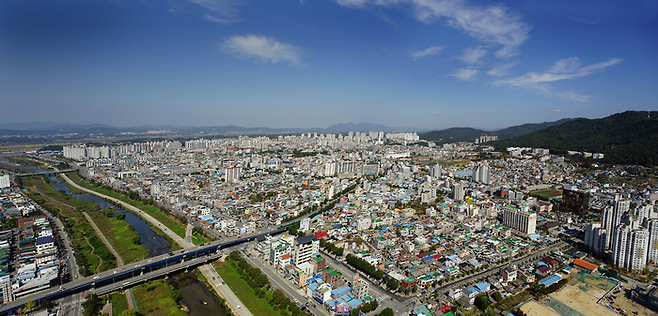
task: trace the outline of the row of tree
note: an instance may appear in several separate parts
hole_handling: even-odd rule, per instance
[[[323,238],[319,240],[321,246],[324,247],[331,252],[337,255],[342,255],[344,252],[344,248],[335,246],[333,243],[329,242],[328,242]]]
[[[378,280],[382,278],[384,274],[382,270],[377,270],[376,267],[361,259],[349,253],[346,257],[346,261],[351,265],[365,274],[373,278]]]

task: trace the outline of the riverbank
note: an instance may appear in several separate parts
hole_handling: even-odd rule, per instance
[[[165,211],[160,210],[157,206],[147,204],[140,200],[134,200],[121,193],[102,187],[95,186],[83,179],[76,173],[72,173],[67,176],[73,182],[82,187],[117,199],[138,208],[154,218],[164,225],[177,235],[184,238],[185,236],[185,223],[180,223],[177,217]]]

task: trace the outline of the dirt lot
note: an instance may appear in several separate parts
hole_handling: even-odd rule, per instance
[[[530,300],[519,308],[529,316],[562,316],[556,312],[544,305],[534,300]]]
[[[596,303],[597,299],[591,295],[581,290],[577,287],[570,285],[568,285],[561,290],[550,295],[552,297],[583,314],[590,316],[616,316],[616,313]]]
[[[617,298],[613,300],[614,304],[611,304],[614,308],[619,308],[627,311],[627,315],[633,315],[633,311],[637,312],[639,316],[644,315],[654,315],[652,316],[658,315],[657,313],[635,302],[628,298],[624,295],[625,291],[621,291],[623,292],[613,295]],[[610,304],[610,301],[606,299],[602,301],[602,304]]]

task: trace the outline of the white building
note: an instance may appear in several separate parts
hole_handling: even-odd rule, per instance
[[[641,227],[634,229],[625,224],[620,224],[616,229],[613,236],[612,249],[613,262],[616,266],[636,271],[640,271],[646,267],[649,242],[649,231]]]
[[[488,165],[484,164],[478,164],[476,168],[473,170],[472,177],[474,182],[478,182],[486,184],[490,184],[491,179],[490,178],[490,171]]]
[[[355,297],[356,298],[362,301],[364,297],[368,296],[369,288],[369,284],[356,273],[353,280],[352,285],[352,293]]]
[[[601,223],[591,223],[586,226],[584,244],[591,250],[596,253],[601,253],[605,252],[606,232],[605,228],[601,227]]]
[[[295,240],[294,253],[294,265],[297,266],[309,261],[313,257],[319,254],[319,240],[313,235],[306,235],[308,236],[299,237]]]
[[[0,176],[0,189],[9,188],[11,185],[10,179],[9,175],[5,174],[5,175]]]
[[[523,233],[527,235],[535,234],[536,230],[536,226],[537,214],[527,211],[527,207],[524,207],[524,209],[519,209],[515,207],[509,206],[504,209],[503,214],[503,224]]]

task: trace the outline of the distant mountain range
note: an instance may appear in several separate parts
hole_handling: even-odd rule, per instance
[[[307,128],[279,128],[257,127],[244,127],[232,125],[220,126],[184,126],[162,125],[145,125],[133,127],[118,127],[101,124],[90,124],[86,125],[78,124],[64,124],[48,122],[33,122],[29,123],[8,123],[0,124],[0,136],[51,136],[67,134],[77,134],[81,136],[95,135],[110,136],[115,136],[127,133],[146,133],[150,131],[167,131],[176,134],[231,134],[235,133],[248,134],[269,134],[292,133],[310,132],[327,133],[345,133],[351,131],[381,131],[385,132],[398,131],[418,131],[420,129],[388,127],[380,124],[364,123],[343,123],[332,125],[326,128],[311,127]]]
[[[530,133],[567,122],[574,120],[570,118],[566,118],[554,122],[532,123],[515,126],[510,127],[496,131],[486,131],[479,129],[464,127],[455,127],[443,130],[433,131],[425,133],[419,135],[421,139],[432,141],[436,143],[463,142],[471,142],[483,135],[495,135],[499,137],[499,139],[504,139]]]
[[[658,164],[658,112],[636,111],[627,111],[599,119],[589,119],[581,118],[534,132],[496,142],[495,145],[499,150],[503,150],[507,147],[514,146],[547,148],[556,153],[565,153],[569,150],[574,151],[582,151],[605,154],[603,161],[608,163],[652,165]]]

